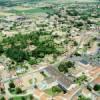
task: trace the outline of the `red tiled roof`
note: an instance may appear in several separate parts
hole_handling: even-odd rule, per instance
[[[100,84],[100,76],[99,76],[92,82],[95,84]]]
[[[49,96],[45,94],[43,94],[42,96],[41,94],[40,100],[48,100],[49,98]]]
[[[35,89],[34,92],[35,95],[40,97],[42,93],[41,90],[37,89]]]
[[[91,76],[92,76],[96,75],[100,73],[100,67],[96,67],[91,70],[89,71],[91,72],[89,72]]]

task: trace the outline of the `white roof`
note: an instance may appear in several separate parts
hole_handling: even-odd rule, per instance
[[[0,66],[0,70],[4,69],[4,67],[1,63]]]

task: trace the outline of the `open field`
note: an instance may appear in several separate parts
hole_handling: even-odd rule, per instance
[[[5,16],[14,15],[14,13],[11,13],[0,11],[0,16]]]
[[[22,9],[18,8],[20,9],[14,10],[9,11],[12,13],[19,14],[30,14],[34,13],[32,14],[37,13],[51,13],[55,12],[51,9],[46,9],[38,8],[28,9],[24,9],[20,8]]]

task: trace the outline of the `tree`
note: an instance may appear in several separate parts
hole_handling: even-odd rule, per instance
[[[23,97],[21,97],[21,100],[27,100],[27,98]]]
[[[61,72],[64,72],[64,67],[62,66],[58,66],[58,70]]]
[[[5,93],[5,89],[3,88],[0,89],[2,95],[3,94]]]
[[[58,70],[61,72],[67,73],[68,72],[68,68],[74,67],[74,63],[70,61],[66,62],[62,62],[58,67]]]
[[[73,43],[74,46],[77,46],[78,44],[75,40]]]
[[[9,48],[6,50],[6,54],[8,58],[9,57],[17,62],[23,62],[21,61],[25,60],[29,58],[29,56],[28,52],[23,51],[18,49],[19,48]]]
[[[71,16],[77,16],[78,15],[78,11],[77,11],[74,9],[70,10],[67,10],[67,13]]]
[[[79,27],[83,26],[83,22],[79,21],[77,22],[75,22],[74,27],[80,28]]]
[[[29,59],[28,62],[30,65],[37,64],[37,60],[35,59]]]
[[[4,96],[3,95],[0,99],[1,100],[5,100]]]
[[[90,91],[92,91],[92,90],[91,86],[87,85],[87,89]]]
[[[10,82],[9,85],[10,88],[15,88],[15,84],[12,82]]]
[[[29,34],[24,34],[26,35],[20,34],[21,33],[15,35],[11,37],[8,37],[4,38],[2,42],[0,43],[4,45],[0,45],[0,53],[1,55],[4,51],[4,54],[12,60],[13,60],[18,63],[21,63],[25,61],[25,60],[29,61],[30,64],[35,64],[39,62],[37,61],[41,61],[36,59],[42,58],[41,59],[45,57],[46,54],[60,54],[60,50],[59,52],[56,48],[56,46],[53,40],[53,36],[49,35],[52,33],[39,31],[37,32],[32,32]],[[33,45],[37,48],[36,49],[27,51],[28,47],[29,46],[31,45],[32,47]],[[43,37],[41,36],[46,37],[48,38],[46,38],[41,41],[40,37]],[[34,60],[33,61],[29,59],[32,57],[34,57]]]
[[[79,100],[91,100],[91,99],[86,97],[82,95],[80,95],[78,99]]]
[[[75,52],[74,55],[77,56],[81,56],[81,54],[77,52]]]
[[[34,99],[33,95],[29,95],[29,99],[32,100]]]
[[[80,18],[83,20],[88,20],[88,16],[86,15],[82,15]]]
[[[3,47],[4,46],[0,45],[0,55],[4,52]]]
[[[74,63],[70,61],[69,60],[66,64],[66,66],[70,67],[68,68],[74,67]]]
[[[53,86],[52,89],[53,92],[60,92],[62,90],[56,86]]]
[[[83,74],[82,75],[77,78],[76,78],[75,82],[79,84],[80,85],[85,81],[87,80],[87,76]]]
[[[9,98],[9,100],[15,100],[13,98]]]
[[[100,91],[100,85],[98,84],[96,84],[93,89],[96,91]]]
[[[100,47],[100,43],[98,43],[99,48]]]
[[[16,93],[18,94],[22,93],[22,92],[21,88],[17,87],[19,88],[16,88]]]

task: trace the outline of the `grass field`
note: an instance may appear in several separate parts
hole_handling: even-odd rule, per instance
[[[32,8],[34,9],[24,10],[13,10],[9,11],[12,13],[19,14],[28,14],[41,13],[53,13],[55,12],[51,9],[47,9],[37,8]]]
[[[49,95],[53,96],[56,95],[62,92],[62,89],[60,87],[57,86],[54,86],[53,88],[46,89],[45,91]],[[55,88],[53,89],[53,88]],[[54,90],[55,89],[55,90]]]
[[[15,100],[32,100],[30,95],[26,95],[28,96],[16,96],[11,99]]]

